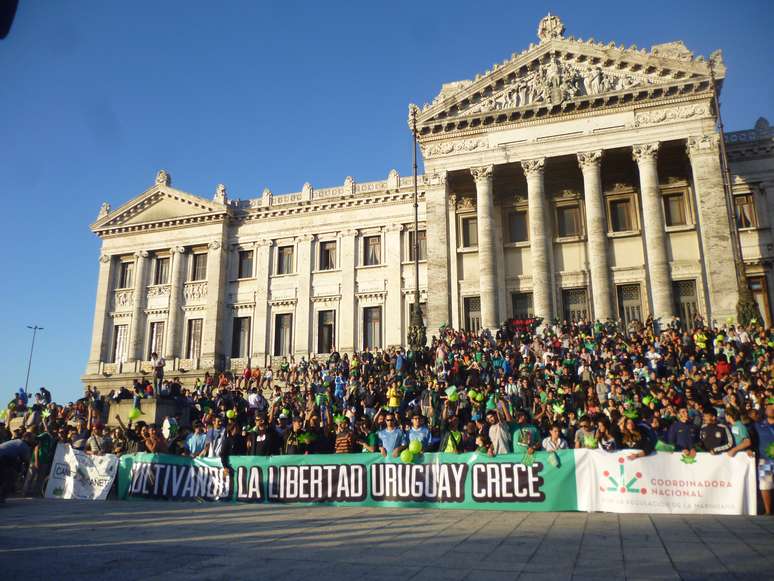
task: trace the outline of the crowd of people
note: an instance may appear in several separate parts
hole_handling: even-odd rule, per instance
[[[655,450],[674,451],[690,457],[700,453],[755,456],[764,513],[771,514],[774,480],[774,329],[696,323],[689,330],[676,325],[657,331],[651,322],[623,327],[598,322],[546,323],[533,319],[508,322],[494,333],[441,328],[428,346],[416,352],[400,347],[346,354],[336,352],[308,359],[283,358],[267,368],[246,368],[240,373],[208,374],[187,387],[179,378],[165,379],[155,366],[153,376],[104,396],[89,388],[82,400],[64,405],[55,404],[44,388],[30,400],[21,389],[0,418],[0,467],[4,494],[18,464],[26,465],[22,494],[39,495],[58,441],[90,454],[150,452],[227,459],[233,455],[372,453],[398,458],[405,449],[453,454],[475,452],[491,456],[512,453],[528,458],[537,450],[554,451],[569,448],[631,450],[631,457],[649,455]],[[143,421],[143,403],[147,397],[172,398],[181,412],[156,424]],[[131,418],[109,417],[110,400],[133,400]],[[22,417],[21,426],[12,434],[5,425],[13,417]]]

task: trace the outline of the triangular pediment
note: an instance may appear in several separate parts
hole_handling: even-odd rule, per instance
[[[198,216],[207,216],[227,213],[227,207],[223,204],[209,201],[197,196],[180,191],[165,185],[157,185],[113,211],[107,213],[99,218],[92,226],[93,231],[98,232],[118,228],[149,224],[165,223]]]
[[[539,28],[540,43],[529,47],[473,79],[446,83],[433,102],[424,106],[416,117],[421,135],[471,128],[470,123],[498,121],[514,121],[535,116],[539,110],[541,115],[554,115],[608,103],[619,105],[627,100],[683,94],[687,87],[693,91],[709,87],[710,65],[714,68],[715,78],[722,79],[725,73],[720,52],[714,53],[709,61],[696,57],[680,42],[655,45],[648,50],[564,37],[564,27],[557,17],[549,15],[541,21]]]

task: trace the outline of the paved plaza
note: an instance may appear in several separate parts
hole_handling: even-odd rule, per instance
[[[489,511],[270,506],[149,502],[74,502],[12,499],[0,509],[0,565],[5,579],[196,579],[324,580],[329,579],[606,579],[774,579],[774,518],[758,517],[678,516],[565,513],[522,513]]]

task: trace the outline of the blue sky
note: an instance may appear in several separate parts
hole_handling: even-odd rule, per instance
[[[562,17],[569,35],[644,47],[681,38],[696,55],[723,48],[728,70],[722,101],[727,130],[750,128],[761,114],[774,121],[774,78],[771,34],[774,12],[771,2],[550,2],[340,2],[46,2],[21,0],[13,30],[0,45],[2,133],[0,175],[5,241],[0,266],[5,279],[0,289],[0,368],[4,371],[0,389],[9,394],[24,383],[32,323],[45,327],[36,346],[30,388],[46,385],[60,402],[77,398],[88,353],[95,295],[99,241],[87,230],[104,200],[116,207],[146,189],[162,166],[171,173],[175,187],[210,198],[217,183],[226,183],[231,197],[257,197],[265,186],[277,193],[298,191],[306,180],[319,187],[341,184],[348,174],[360,181],[383,179],[392,167],[409,175],[411,142],[406,122],[408,103],[431,101],[442,83],[471,77],[536,41],[537,21],[549,11]]]

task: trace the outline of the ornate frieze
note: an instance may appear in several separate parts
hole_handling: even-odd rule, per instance
[[[634,118],[634,127],[640,127],[696,118],[710,117],[710,108],[708,104],[692,104],[660,109],[636,112]]]
[[[156,297],[169,296],[171,286],[168,284],[162,284],[160,285],[151,285],[147,287],[147,297],[150,298]]]
[[[421,147],[423,157],[427,158],[475,151],[481,149],[486,149],[488,146],[488,141],[483,138],[476,138],[474,139],[468,139],[453,141],[448,141],[440,143],[423,145]]]
[[[122,309],[130,307],[133,301],[134,295],[133,289],[119,289],[114,292],[114,305],[116,310]]]
[[[183,292],[185,300],[190,302],[203,300],[207,297],[208,289],[207,281],[198,281],[194,282],[186,282],[184,286]]]
[[[719,135],[714,133],[697,136],[690,136],[687,141],[687,152],[689,156],[693,156],[705,154],[711,154],[716,155],[719,150]]]

